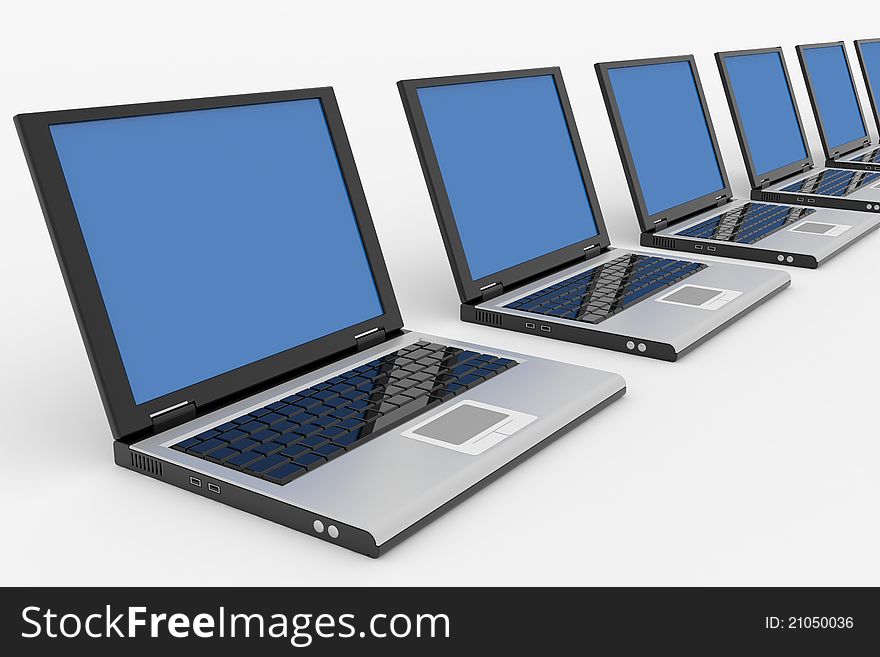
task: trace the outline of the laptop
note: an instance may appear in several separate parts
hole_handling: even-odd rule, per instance
[[[865,171],[880,171],[880,146],[875,145],[870,137],[856,90],[844,42],[799,45],[796,48],[826,159],[825,166]]]
[[[880,217],[832,209],[822,209],[737,199],[733,197],[693,55],[595,64],[599,81],[642,231],[640,241],[643,246],[813,268],[833,256],[880,224]]]
[[[617,375],[404,329],[333,91],[321,88],[18,115],[15,121],[112,429],[115,462],[120,466],[374,558],[625,392],[624,380]]]
[[[665,257],[645,252],[614,249],[610,243],[559,68],[536,69],[400,81],[399,88],[462,303],[460,316],[465,321],[670,361],[674,361],[791,283],[786,272],[739,265]]]
[[[815,169],[792,88],[782,48],[769,48],[715,53],[717,62],[752,188],[752,200],[775,202],[862,212],[880,213],[880,172],[860,171],[835,167]]]

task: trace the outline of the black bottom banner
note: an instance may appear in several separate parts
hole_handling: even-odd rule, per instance
[[[676,654],[712,654],[743,650],[790,651],[812,654],[862,654],[879,646],[877,594],[873,589],[588,589],[504,588],[500,589],[236,588],[97,588],[67,589],[39,588],[31,589],[3,589],[0,622],[4,652],[8,655],[57,654],[71,649],[91,655],[145,654],[161,650],[163,654],[242,654],[253,649],[258,655],[317,654],[444,654],[461,649],[503,651],[519,655],[534,651],[672,651]]]

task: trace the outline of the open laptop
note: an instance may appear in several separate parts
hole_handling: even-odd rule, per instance
[[[870,138],[856,89],[844,42],[799,45],[796,48],[826,158],[826,166],[866,171],[880,171],[880,149]]]
[[[791,283],[789,275],[781,271],[724,263],[714,264],[611,248],[559,68],[537,69],[401,81],[399,88],[462,302],[462,320],[670,361],[675,360]]]
[[[880,173],[838,168],[815,169],[791,85],[782,49],[772,48],[715,53],[717,62],[752,188],[752,200],[841,209],[853,211],[880,213]]]
[[[617,375],[421,333],[405,331],[333,92],[325,88],[19,115],[15,120],[110,423],[116,464],[374,558],[625,391],[623,379]]]
[[[596,70],[640,224],[642,245],[675,250],[814,268],[880,224],[880,217],[831,209],[822,209],[734,199],[703,92],[694,56],[682,56],[596,64]]]

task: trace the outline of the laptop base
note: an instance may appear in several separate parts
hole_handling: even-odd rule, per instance
[[[751,193],[751,200],[812,207],[820,207],[853,211],[880,213],[880,204],[865,201],[852,198],[842,198],[781,191],[772,191],[757,189],[753,189]]]
[[[459,494],[392,538],[378,545],[372,535],[365,531],[302,509],[293,505],[232,484],[227,481],[213,480],[202,473],[171,462],[151,457],[131,449],[130,445],[122,441],[114,441],[114,461],[119,466],[287,527],[372,558],[377,558],[494,481],[569,431],[622,397],[627,392],[624,387],[596,405],[478,482]],[[338,538],[334,539],[325,531],[318,533],[315,529],[316,520],[325,527],[336,526],[340,529]]]
[[[553,317],[546,317],[544,321],[516,315],[479,309],[470,304],[461,304],[461,321],[533,335],[536,334],[564,341],[616,351],[669,362],[674,362],[719,332],[778,294],[790,285],[790,279],[782,285],[681,350],[677,352],[672,344],[592,330],[586,325],[582,328],[553,321]],[[629,345],[639,345],[636,349]]]
[[[827,159],[825,165],[828,168],[837,168],[854,170],[865,171],[880,172],[880,164],[867,162],[857,162],[835,159]]]
[[[666,250],[737,259],[765,263],[815,269],[820,265],[816,258],[810,255],[786,252],[784,254],[774,250],[767,250],[751,246],[747,248],[727,242],[705,240],[699,241],[643,232],[640,237],[641,246],[657,248]]]

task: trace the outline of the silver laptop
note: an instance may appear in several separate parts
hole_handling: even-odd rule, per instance
[[[538,69],[402,81],[399,87],[462,303],[460,316],[466,321],[670,361],[675,360],[791,283],[789,275],[781,271],[733,264],[705,262],[611,248],[559,68]]]
[[[880,171],[880,149],[870,137],[856,90],[844,42],[800,45],[796,48],[826,159],[825,166],[865,171]]]
[[[844,210],[814,208],[738,199],[733,196],[693,55],[596,64],[596,70],[642,231],[641,245],[679,251],[814,268],[880,225],[880,216],[850,213]]]
[[[858,214],[880,214],[880,172],[862,171],[839,168],[815,168],[792,88],[782,49],[772,48],[715,53],[717,62],[752,187],[752,200],[778,202],[809,207],[821,207],[852,211],[852,218],[847,223],[855,222]],[[836,228],[829,227],[832,234]]]
[[[571,427],[625,393],[624,380],[617,375],[404,329],[332,88],[324,88],[19,115],[15,120],[111,426],[116,464],[374,558]],[[179,549],[175,538],[168,536],[170,551]],[[185,511],[198,524],[197,508]]]

